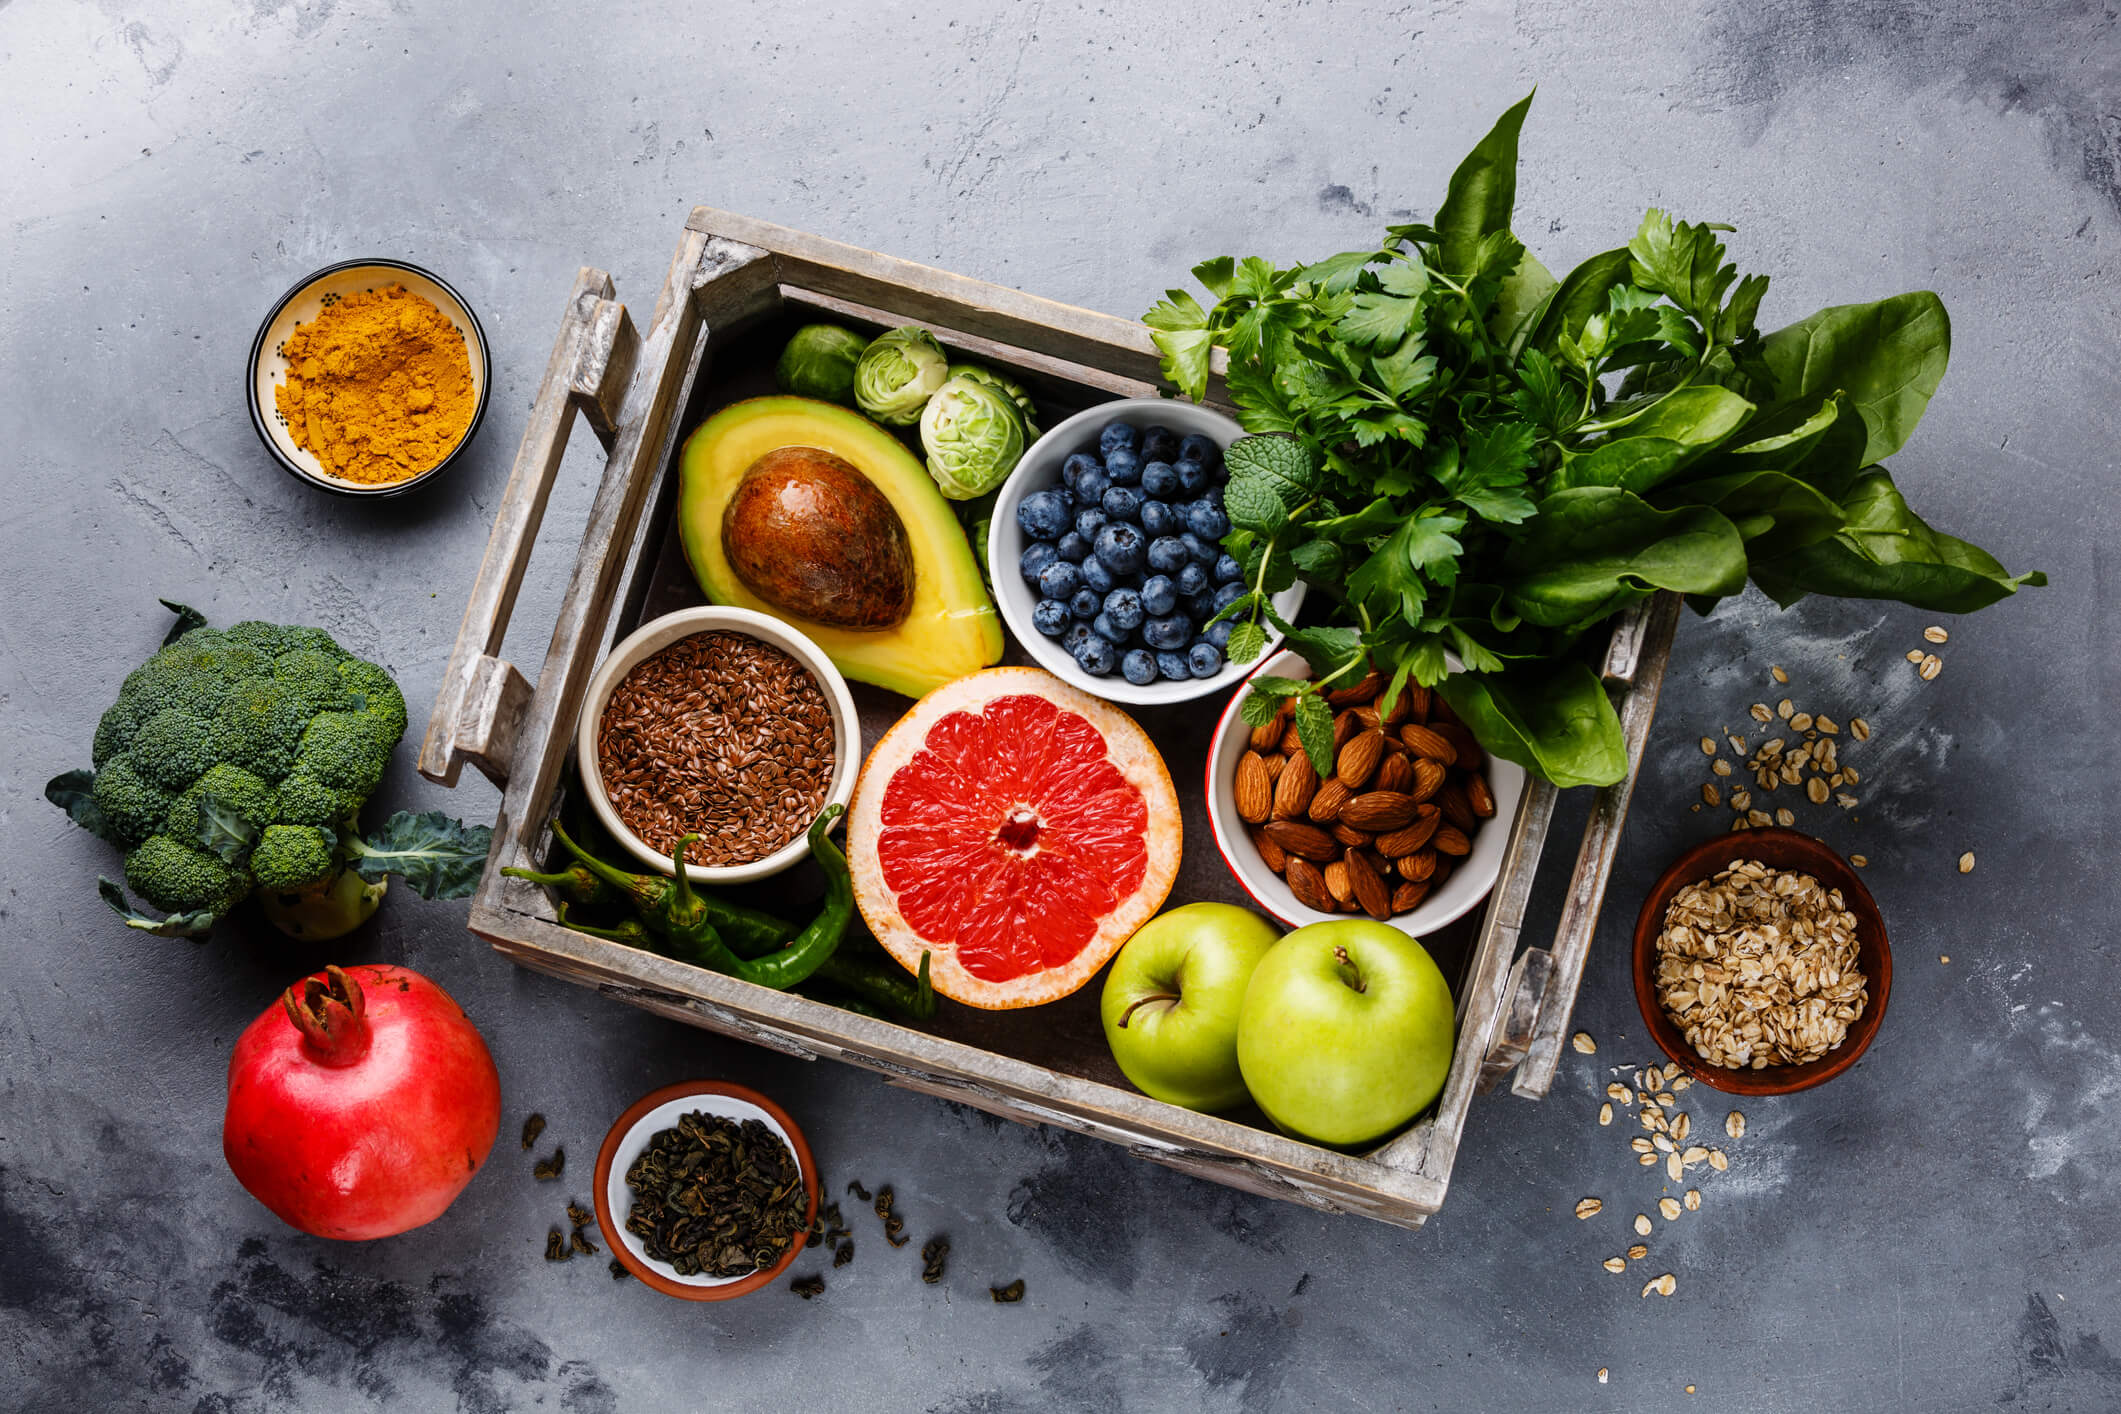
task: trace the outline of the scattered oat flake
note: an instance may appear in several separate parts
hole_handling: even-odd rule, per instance
[[[1605,1259],[1602,1264],[1603,1268],[1608,1272],[1617,1274],[1625,1271],[1626,1265],[1625,1259],[1616,1256]]]
[[[1809,732],[1813,729],[1814,719],[1811,714],[1803,712],[1797,712],[1790,719],[1791,729],[1801,732]]]
[[[1722,802],[1719,790],[1713,783],[1704,783],[1701,787],[1702,802],[1712,807],[1719,806]]]
[[[1795,709],[1792,699],[1784,698],[1777,704],[1776,715],[1780,718],[1786,720],[1792,717]]]
[[[1775,821],[1777,825],[1786,828],[1793,826],[1796,818],[1794,812],[1786,807],[1779,808],[1775,813]]]
[[[1641,1294],[1645,1298],[1653,1293],[1668,1297],[1672,1295],[1676,1286],[1676,1279],[1672,1273],[1666,1273],[1652,1280],[1643,1287]]]
[[[1659,1200],[1659,1207],[1661,1215],[1669,1222],[1679,1218],[1683,1210],[1678,1200],[1667,1196]]]
[[[1771,722],[1774,718],[1774,712],[1765,703],[1755,703],[1749,709],[1749,714],[1757,721],[1763,723]]]
[[[1728,761],[1719,758],[1712,763],[1712,772],[1719,777],[1729,777],[1732,773],[1732,767]]]
[[[1631,1148],[1639,1154],[1649,1154],[1653,1152],[1653,1141],[1648,1137],[1637,1136],[1630,1140]]]
[[[1940,964],[1949,964],[1950,960],[1949,955],[1940,955]]]
[[[1711,1168],[1719,1172],[1727,1171],[1729,1167],[1729,1158],[1722,1150],[1711,1150],[1708,1156],[1708,1161]]]
[[[1612,1103],[1608,1102],[1601,1105],[1598,1117],[1598,1123],[1602,1127],[1611,1125],[1613,1115]]]
[[[1630,1260],[1640,1260],[1646,1258],[1650,1252],[1647,1244],[1634,1244],[1629,1247],[1626,1254]]]
[[[1814,725],[1817,731],[1824,735],[1830,736],[1838,734],[1840,729],[1837,723],[1824,714],[1817,714],[1814,719]]]
[[[1937,655],[1931,654],[1924,657],[1918,670],[1919,676],[1925,681],[1934,680],[1940,673],[1943,665],[1941,659]]]
[[[1947,630],[1940,626],[1931,625],[1923,630],[1923,636],[1929,643],[1942,644],[1947,642],[1949,637]]]
[[[1866,868],[1869,862],[1866,856],[1859,854],[1853,854],[1849,857],[1852,865],[1858,868]]]
[[[1672,1181],[1679,1181],[1683,1176],[1683,1165],[1681,1157],[1678,1153],[1667,1153],[1665,1161],[1665,1167],[1668,1178]]]
[[[1867,720],[1859,717],[1851,720],[1849,727],[1851,736],[1859,742],[1866,741],[1870,735],[1871,729]]]
[[[1575,1206],[1575,1216],[1580,1220],[1585,1220],[1595,1215],[1602,1210],[1602,1200],[1595,1197],[1587,1197],[1580,1200]]]
[[[1687,1211],[1698,1211],[1701,1205],[1701,1195],[1699,1189],[1689,1189],[1684,1196],[1684,1206]]]
[[[1741,757],[1745,756],[1747,751],[1745,738],[1733,735],[1728,737],[1733,753]]]
[[[1927,655],[1920,649],[1911,649],[1905,655],[1906,661],[1919,665]]]
[[[1634,1219],[1633,1226],[1638,1235],[1649,1236],[1653,1229],[1651,1221],[1646,1214],[1638,1213]]]
[[[1621,1104],[1630,1103],[1633,1097],[1633,1092],[1623,1085],[1616,1082],[1608,1085],[1605,1092],[1609,1099]]]
[[[1700,740],[1700,747],[1704,755],[1712,756],[1716,755],[1717,745],[1713,737],[1703,736]]]
[[[1690,1167],[1706,1160],[1709,1156],[1709,1150],[1703,1146],[1694,1145],[1688,1147],[1681,1153],[1680,1158],[1683,1166]]]
[[[1604,1384],[1608,1382],[1608,1371],[1606,1367],[1601,1367],[1597,1372],[1597,1379],[1599,1383]]]
[[[1789,680],[1788,675],[1784,669],[1778,665],[1771,665],[1771,675],[1777,684],[1786,684]]]
[[[1572,1036],[1572,1045],[1578,1053],[1589,1055],[1595,1053],[1597,1048],[1594,1038],[1587,1032],[1579,1031]]]
[[[1725,1129],[1728,1136],[1735,1140],[1743,1137],[1746,1131],[1746,1118],[1742,1111],[1732,1110],[1727,1115],[1725,1123]]]
[[[1646,1167],[1654,1165],[1657,1161],[1656,1156],[1653,1152],[1641,1154],[1638,1159],[1639,1164]]]
[[[1958,873],[1967,874],[1972,872],[1975,866],[1975,854],[1971,851],[1967,851],[1960,856],[1957,863]]]

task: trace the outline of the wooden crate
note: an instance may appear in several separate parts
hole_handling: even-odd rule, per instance
[[[1407,1130],[1367,1154],[1343,1153],[1287,1138],[1259,1120],[1202,1115],[1147,1098],[1126,1085],[1111,1062],[1095,1019],[1095,987],[1036,1012],[982,1013],[950,1006],[933,1026],[898,1026],[560,928],[546,892],[498,872],[543,860],[588,679],[610,645],[640,621],[699,598],[674,544],[675,459],[683,437],[709,410],[765,386],[778,333],[804,317],[932,327],[949,347],[1023,376],[1048,412],[1160,391],[1157,357],[1143,326],[702,207],[690,215],[644,333],[638,330],[604,272],[583,269],[572,291],[420,753],[420,770],[450,785],[468,760],[503,788],[492,857],[471,909],[470,928],[509,958],[655,1012],[799,1057],[843,1059],[904,1086],[1027,1123],[1052,1124],[1123,1145],[1132,1153],[1244,1190],[1415,1228],[1442,1203],[1469,1104],[1511,1069],[1517,1094],[1543,1096],[1559,1056],[1678,615],[1677,598],[1659,595],[1617,623],[1604,667],[1629,742],[1630,780],[1600,793],[1582,844],[1553,947],[1518,950],[1518,938],[1557,793],[1533,781],[1513,822],[1502,878],[1483,912],[1428,941],[1455,986],[1458,1034],[1452,1070],[1436,1108]],[[576,412],[602,443],[607,462],[536,684],[497,655]],[[1173,898],[1243,897],[1206,842],[1202,801],[1189,799],[1187,860]],[[1205,752],[1205,726],[1138,713],[1167,753]],[[867,741],[908,704],[858,686]],[[785,875],[759,895],[795,914],[800,879]]]

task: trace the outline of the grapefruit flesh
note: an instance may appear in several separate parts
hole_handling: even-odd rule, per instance
[[[1117,709],[1035,668],[1000,668],[970,675],[928,694],[887,734],[870,756],[857,787],[847,838],[857,901],[872,932],[910,970],[927,951],[937,992],[991,1010],[1036,1005],[1074,993],[1161,904],[1175,877],[1182,837],[1176,796],[1161,758],[1137,725]]]

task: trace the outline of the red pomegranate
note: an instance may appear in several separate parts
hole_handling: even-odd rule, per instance
[[[223,1138],[225,1159],[243,1187],[284,1221],[311,1235],[352,1240],[391,1236],[428,1223],[447,1208],[485,1161],[497,1134],[501,1106],[497,1070],[479,1033],[447,991],[419,974],[390,964],[333,967],[296,984],[243,1032],[231,1057]]]

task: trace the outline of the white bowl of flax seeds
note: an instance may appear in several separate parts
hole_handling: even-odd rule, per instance
[[[731,884],[770,876],[808,856],[807,832],[820,810],[850,801],[861,757],[860,724],[846,681],[811,638],[773,617],[743,608],[712,606],[682,610],[651,621],[617,644],[591,680],[577,732],[577,755],[587,797],[605,828],[644,864],[671,874],[673,847],[683,835],[701,836],[687,846],[685,868],[695,884]]]

